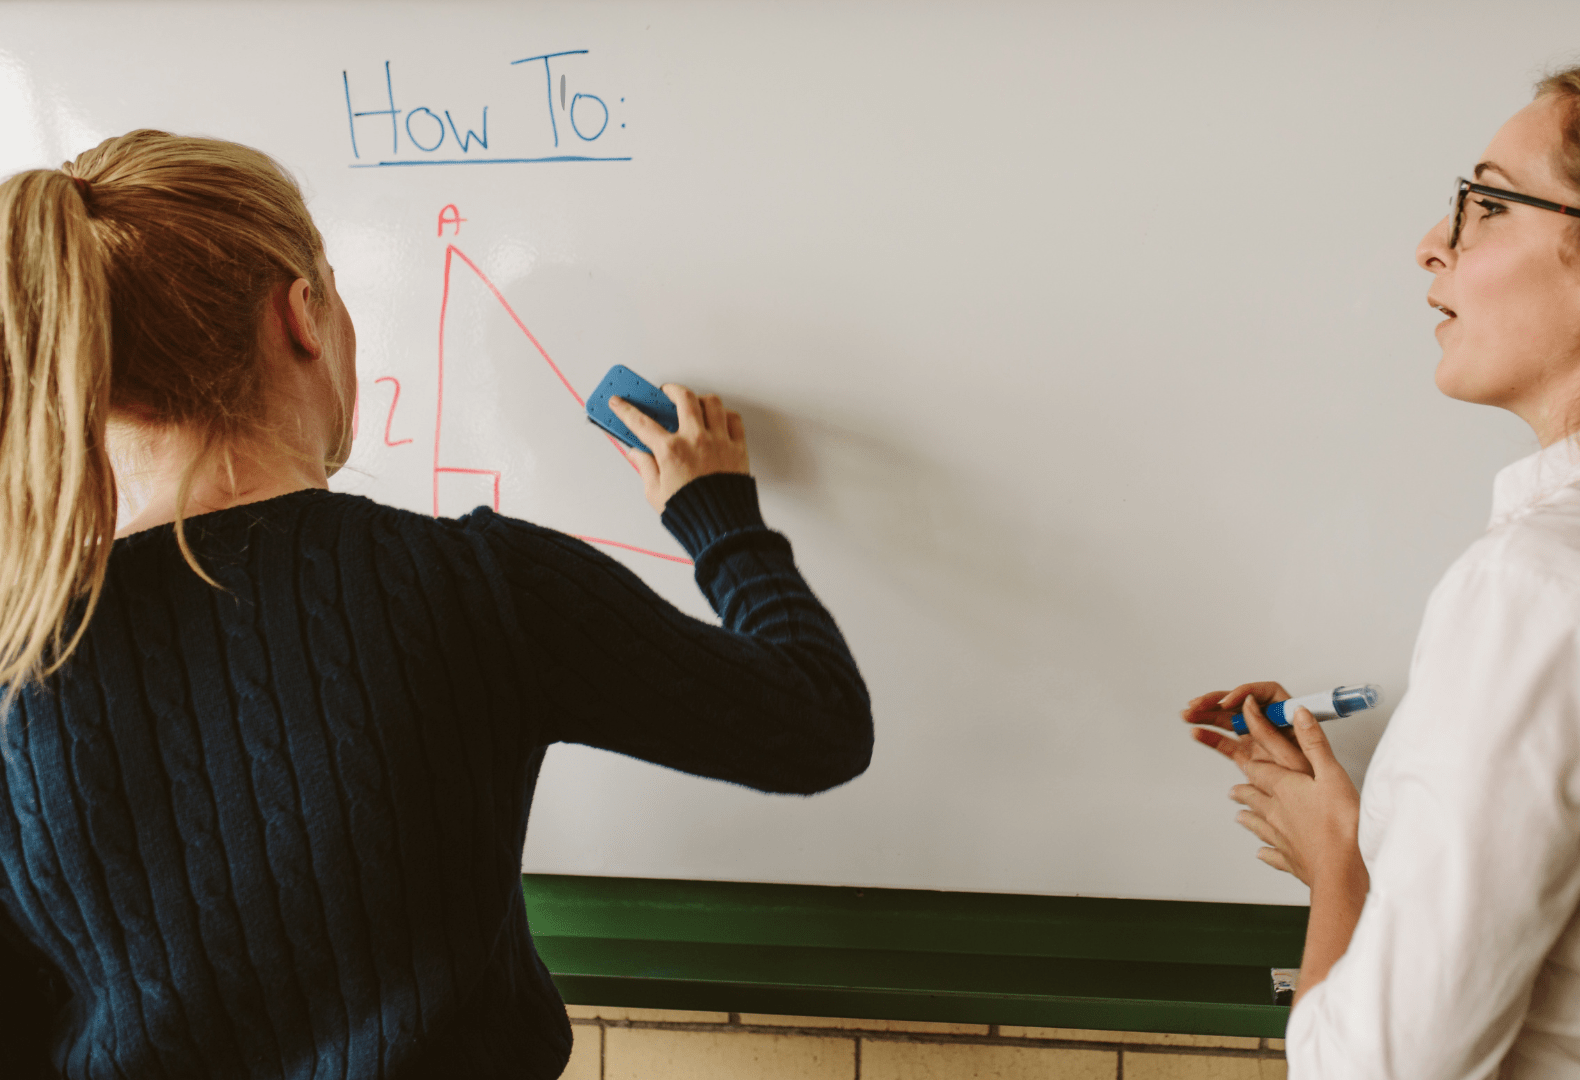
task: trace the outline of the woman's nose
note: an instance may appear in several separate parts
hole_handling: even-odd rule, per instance
[[[1455,253],[1448,246],[1449,216],[1447,214],[1427,232],[1420,242],[1416,251],[1417,266],[1434,273],[1448,266]]]

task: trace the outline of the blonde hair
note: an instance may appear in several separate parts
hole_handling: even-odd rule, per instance
[[[1562,174],[1576,190],[1580,190],[1580,65],[1549,73],[1536,84],[1534,99],[1551,96],[1561,100],[1566,106],[1558,163]]]
[[[106,141],[56,170],[27,170],[0,182],[0,320],[5,355],[0,370],[0,681],[10,693],[59,669],[79,643],[102,591],[114,534],[118,492],[105,437],[111,419],[154,429],[186,428],[200,447],[178,485],[175,534],[186,562],[210,583],[187,542],[182,518],[194,473],[210,455],[228,456],[234,448],[269,440],[265,375],[259,351],[261,317],[277,285],[306,278],[315,297],[325,296],[316,261],[324,246],[295,182],[273,158],[240,144],[140,129]]]

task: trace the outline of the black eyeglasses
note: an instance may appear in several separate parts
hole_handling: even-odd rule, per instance
[[[1580,209],[1539,198],[1475,183],[1461,177],[1456,180],[1456,188],[1451,203],[1451,228],[1448,246],[1454,249],[1461,234],[1465,216],[1465,201],[1468,194],[1475,193],[1527,205],[1580,218]]]

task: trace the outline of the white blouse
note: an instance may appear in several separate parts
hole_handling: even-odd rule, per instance
[[[1370,874],[1370,892],[1348,951],[1292,1013],[1286,1043],[1291,1080],[1455,1080],[1463,1078],[1580,1078],[1580,629],[1580,451],[1564,440],[1499,472],[1490,527],[1447,572],[1428,602],[1411,664],[1409,687],[1372,759],[1361,800],[1360,847]]]

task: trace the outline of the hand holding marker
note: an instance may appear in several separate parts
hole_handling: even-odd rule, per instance
[[[1264,681],[1245,683],[1229,691],[1215,690],[1192,699],[1181,713],[1181,718],[1196,728],[1195,737],[1210,746],[1224,748],[1226,753],[1234,745],[1232,741],[1220,746],[1219,738],[1212,734],[1213,729],[1245,736],[1248,732],[1245,712],[1254,700],[1258,711],[1277,730],[1288,730],[1298,709],[1304,705],[1318,721],[1349,715],[1377,705],[1383,700],[1380,688],[1375,685],[1348,687],[1295,699],[1279,682]]]
[[[1321,721],[1348,716],[1377,706],[1382,700],[1381,688],[1372,683],[1362,686],[1341,686],[1330,692],[1322,692],[1270,703],[1263,710],[1265,716],[1275,727],[1286,728],[1291,727],[1295,711],[1302,707],[1307,708],[1316,720]],[[1233,730],[1240,735],[1248,734],[1248,728],[1242,712],[1233,716]]]

